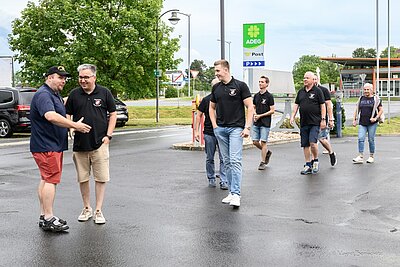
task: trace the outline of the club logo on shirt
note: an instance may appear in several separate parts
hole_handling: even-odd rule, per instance
[[[314,99],[315,98],[315,94],[314,93],[310,93],[309,97],[310,99]]]
[[[94,101],[93,105],[96,107],[100,107],[102,102],[102,100],[100,99],[94,99]]]
[[[262,99],[261,104],[265,105],[266,103],[266,99]]]
[[[236,96],[237,92],[237,89],[230,89],[230,91],[229,95],[232,96]]]

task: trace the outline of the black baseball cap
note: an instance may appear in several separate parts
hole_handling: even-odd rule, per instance
[[[56,73],[61,76],[66,77],[71,77],[71,75],[67,72],[66,72],[64,67],[62,66],[54,66],[50,68],[49,69],[45,75],[46,78],[48,76]]]

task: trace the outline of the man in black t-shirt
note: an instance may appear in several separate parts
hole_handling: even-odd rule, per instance
[[[318,149],[318,137],[320,129],[326,129],[326,115],[325,100],[322,91],[315,86],[314,79],[314,72],[305,72],[303,81],[304,83],[304,88],[298,91],[290,120],[290,124],[294,124],[296,113],[300,109],[300,126],[301,147],[303,147],[305,162],[304,169],[300,172],[303,175],[319,172]],[[314,160],[311,162],[311,153]]]
[[[319,134],[318,139],[321,144],[327,151],[329,153],[331,166],[335,166],[337,162],[336,153],[334,152],[332,147],[330,143],[329,136],[330,131],[334,126],[333,105],[331,100],[331,96],[329,90],[321,85],[320,84],[319,77],[315,74],[314,79],[315,85],[321,90],[324,96],[327,116],[326,117],[327,126],[325,129],[321,129]]]
[[[221,152],[218,145],[217,139],[214,134],[213,128],[209,116],[209,105],[211,97],[211,94],[210,94],[203,98],[199,105],[196,117],[195,134],[196,141],[200,139],[200,126],[204,114],[204,131],[203,129],[204,136],[205,146],[206,160],[206,171],[209,184],[209,187],[216,187],[216,174],[214,160],[215,152],[218,147],[218,151],[220,162],[220,188],[224,190],[228,190],[228,184],[226,176],[225,169]],[[212,85],[220,81],[214,78]]]
[[[272,153],[267,147],[268,138],[270,130],[271,124],[271,115],[275,112],[274,103],[274,97],[268,92],[269,78],[262,75],[259,80],[259,85],[260,91],[254,95],[253,99],[253,103],[255,111],[254,116],[254,121],[252,129],[252,137],[253,143],[257,148],[261,150],[261,161],[258,168],[260,170],[264,170],[269,162]]]
[[[240,194],[242,175],[242,160],[243,138],[249,136],[252,123],[254,110],[253,108],[250,90],[244,82],[234,79],[231,75],[229,69],[229,63],[225,60],[219,60],[214,63],[216,77],[221,81],[214,85],[212,89],[209,111],[210,119],[222,153],[229,187],[229,195],[221,201],[235,207],[240,207]],[[247,108],[247,118],[245,115],[245,105]]]
[[[97,69],[95,65],[89,64],[83,64],[78,67],[80,87],[74,89],[70,93],[66,103],[66,112],[68,117],[75,121],[83,117],[83,121],[93,126],[89,134],[76,133],[74,137],[73,156],[74,161],[83,202],[83,209],[81,213],[78,217],[78,221],[88,221],[93,215],[95,224],[104,224],[106,221],[103,215],[102,210],[106,184],[109,180],[109,146],[116,123],[116,107],[114,98],[110,91],[106,88],[96,84],[96,75]],[[95,182],[95,191],[96,199],[95,212],[91,209],[89,181],[92,172]]]

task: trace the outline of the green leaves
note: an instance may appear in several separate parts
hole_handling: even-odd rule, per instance
[[[320,70],[320,79],[321,84],[328,83],[337,83],[339,80],[339,71],[334,63],[323,61],[318,57],[314,55],[305,55],[300,57],[299,61],[296,62],[293,67],[293,76],[296,90],[303,88],[303,81],[304,73],[308,71],[316,72],[318,66]]]
[[[155,80],[153,74],[155,67],[155,27],[162,5],[162,0],[43,0],[37,5],[30,2],[27,7],[22,13],[21,19],[16,19],[13,23],[9,41],[11,49],[15,52],[16,59],[22,64],[21,79],[32,86],[39,86],[43,81],[43,75],[50,66],[63,64],[73,77],[64,90],[64,94],[77,85],[77,66],[83,63],[91,63],[98,66],[98,83],[110,88],[114,94],[119,94],[128,98],[150,97],[155,95]],[[160,21],[160,68],[164,70],[168,68],[175,68],[180,60],[173,60],[173,55],[179,48],[178,39],[168,39],[172,29]]]

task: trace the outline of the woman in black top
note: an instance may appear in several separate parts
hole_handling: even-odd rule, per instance
[[[355,113],[354,112],[353,126],[359,124],[358,135],[358,145],[359,155],[355,158],[353,158],[353,163],[360,164],[364,162],[363,158],[364,146],[366,135],[368,132],[368,137],[369,149],[370,155],[366,162],[369,163],[374,163],[375,143],[375,136],[379,118],[383,112],[383,108],[380,99],[376,96],[374,96],[373,85],[367,82],[364,86],[364,95],[360,97],[359,101],[358,101]]]

